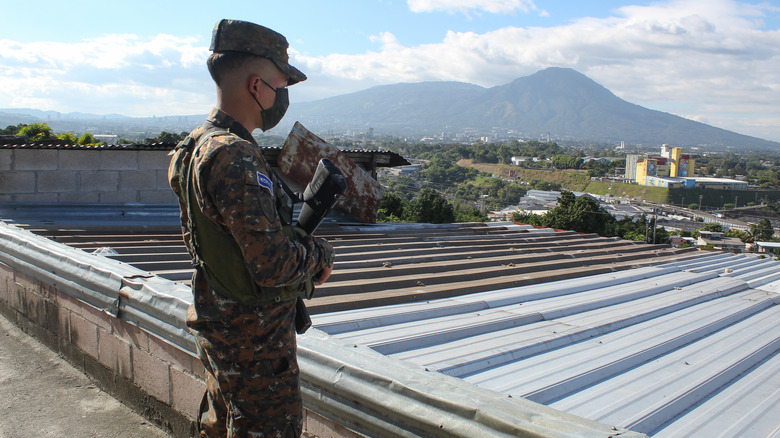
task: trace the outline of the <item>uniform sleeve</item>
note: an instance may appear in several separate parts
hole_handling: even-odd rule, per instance
[[[273,178],[257,146],[242,140],[221,148],[198,174],[208,176],[198,185],[204,190],[204,213],[228,230],[240,247],[248,270],[252,273],[257,284],[266,287],[277,287],[301,282],[313,277],[325,267],[332,266],[334,256],[332,247],[327,241],[309,236],[301,238],[289,238],[284,234],[276,207]],[[209,204],[213,207],[212,212],[207,208]]]

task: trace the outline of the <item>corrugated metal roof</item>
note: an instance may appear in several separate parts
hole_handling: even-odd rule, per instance
[[[146,144],[142,143],[126,144],[98,144],[88,145],[68,144],[63,141],[55,141],[52,142],[16,143],[0,143],[0,149],[42,149],[65,150],[171,150],[176,145],[169,143],[156,143]]]
[[[54,140],[28,143],[24,137],[12,140],[0,141],[0,149],[42,149],[65,150],[156,150],[167,151],[172,149],[177,145],[174,143],[160,142],[148,144],[143,143],[121,144],[104,144],[86,145],[68,144],[63,140]],[[410,164],[407,159],[394,152],[376,149],[345,149],[341,151],[358,164],[362,165],[371,164],[380,167],[396,167]],[[273,166],[276,162],[276,158],[282,149],[275,146],[261,146],[263,154]]]
[[[337,312],[314,316],[314,326],[350,343],[367,346],[389,356],[461,378],[476,385],[516,397],[522,397],[590,419],[660,436],[709,436],[697,433],[700,427],[729,432],[722,436],[742,436],[741,431],[755,432],[749,436],[769,436],[780,428],[778,413],[780,379],[771,373],[780,366],[780,262],[749,256],[716,254],[687,261],[522,287],[497,290],[446,299],[372,309]]]
[[[777,430],[778,378],[780,263],[768,259],[692,251],[523,226],[450,225],[440,226],[404,225],[349,226],[327,223],[321,231],[337,247],[336,271],[309,304],[316,327],[350,344],[367,346],[392,358],[515,397],[523,397],[587,418],[661,436],[705,436],[699,430],[717,431],[727,436],[769,436]],[[35,231],[89,251],[108,245],[119,253],[114,257],[171,279],[187,281],[192,269],[176,228],[145,233],[142,228],[120,232],[47,228]]]

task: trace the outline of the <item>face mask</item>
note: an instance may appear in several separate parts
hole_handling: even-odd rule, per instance
[[[288,88],[279,88],[275,89],[263,80],[261,80],[264,84],[276,92],[274,104],[271,107],[264,109],[257,98],[253,96],[260,107],[262,120],[262,131],[266,131],[277,125],[283,117],[289,105]]]

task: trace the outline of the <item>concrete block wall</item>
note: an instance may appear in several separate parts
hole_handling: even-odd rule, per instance
[[[0,149],[0,202],[71,202],[94,203],[176,203],[176,198],[168,185],[167,170],[169,162],[168,150],[68,149],[15,149]]]
[[[51,285],[36,279],[0,261],[0,313],[63,357],[94,380],[101,388],[146,417],[175,437],[195,437],[195,418],[205,387],[203,366],[193,352],[186,351],[142,330],[136,326],[113,316],[75,298]],[[304,430],[311,436],[323,438],[357,438],[361,436],[336,423],[304,409]]]

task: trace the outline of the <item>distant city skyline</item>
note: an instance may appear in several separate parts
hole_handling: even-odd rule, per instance
[[[581,72],[629,102],[740,133],[780,142],[780,5],[777,1],[745,2],[730,0],[611,1],[477,0],[363,0],[262,2],[236,1],[217,7],[206,1],[117,3],[82,0],[66,2],[34,0],[3,5],[6,21],[0,43],[0,108],[21,108],[143,117],[206,113],[213,104],[215,91],[205,67],[212,27],[221,18],[243,19],[265,25],[288,36],[292,62],[311,78],[289,90],[293,104],[357,91],[381,84],[429,81],[462,81],[486,87],[501,85],[551,66],[568,67]]]

